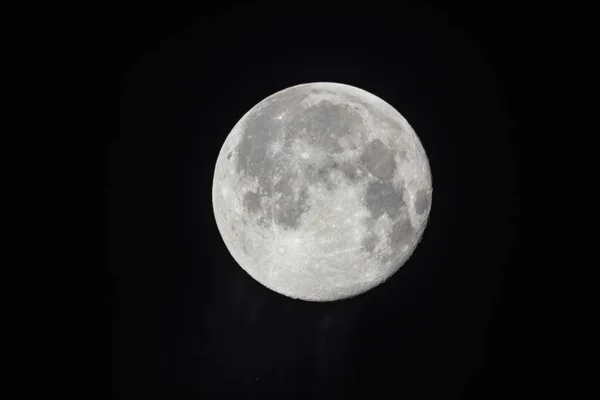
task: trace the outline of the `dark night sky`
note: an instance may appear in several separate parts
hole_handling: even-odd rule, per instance
[[[243,6],[222,2],[212,8],[187,9],[153,5],[119,12],[112,24],[114,66],[121,79],[115,93],[120,109],[120,128],[107,137],[110,148],[107,194],[111,321],[111,385],[114,399],[328,398],[333,399],[394,397],[411,399],[506,398],[524,379],[515,361],[515,273],[524,267],[520,255],[519,147],[516,95],[519,81],[512,63],[524,50],[519,45],[517,11],[488,2],[475,8],[457,5],[414,7],[399,2],[255,1]],[[218,233],[211,206],[211,188],[215,161],[223,141],[241,116],[263,98],[286,87],[313,81],[341,82],[365,89],[392,104],[413,126],[430,158],[434,189],[432,213],[421,244],[408,263],[386,283],[356,298],[332,303],[310,303],[283,297],[254,282],[232,259]]]

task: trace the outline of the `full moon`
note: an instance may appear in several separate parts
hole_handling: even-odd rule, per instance
[[[218,229],[227,248],[237,263],[254,279],[269,289],[289,297],[310,301],[331,301],[352,297],[372,289],[392,276],[410,257],[421,239],[429,217],[432,201],[432,181],[428,159],[419,138],[404,117],[388,103],[366,91],[346,84],[320,82],[297,85],[278,92],[259,102],[240,119],[226,139],[217,158],[212,189],[213,210]]]

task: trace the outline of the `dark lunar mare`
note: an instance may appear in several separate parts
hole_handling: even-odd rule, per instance
[[[348,105],[344,105],[334,104],[327,100],[323,100],[314,105],[302,110],[294,115],[292,119],[286,127],[286,144],[291,144],[291,138],[297,138],[313,146],[323,150],[328,154],[339,154],[345,150],[339,145],[339,139],[343,137],[351,134],[353,130],[360,132],[364,132],[364,127],[362,119],[359,114]]]

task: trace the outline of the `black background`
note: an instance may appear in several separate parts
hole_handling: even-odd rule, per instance
[[[387,396],[422,399],[505,398],[524,382],[525,355],[516,353],[521,341],[515,304],[518,291],[515,276],[527,268],[521,254],[519,166],[518,89],[521,83],[514,63],[527,51],[521,44],[519,10],[504,3],[428,5],[410,5],[399,2],[255,1],[242,4],[222,2],[193,9],[162,5],[119,10],[112,17],[107,32],[114,68],[120,79],[114,93],[120,116],[119,128],[107,134],[107,183],[109,287],[111,314],[111,392],[114,399],[263,398],[376,398]],[[230,130],[246,111],[268,95],[292,85],[317,81],[333,81],[360,87],[386,100],[406,118],[418,134],[429,157],[434,185],[432,212],[423,240],[408,263],[386,283],[354,299],[328,303],[312,303],[289,299],[268,290],[250,278],[231,258],[216,228],[211,205],[212,180],[217,154]]]

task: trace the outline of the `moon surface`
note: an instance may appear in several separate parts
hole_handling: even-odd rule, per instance
[[[427,156],[417,135],[401,114],[386,102],[371,93],[349,85],[319,82],[297,85],[278,92],[261,101],[244,115],[234,127],[223,144],[216,163],[212,192],[213,211],[219,231],[227,248],[235,260],[248,274],[267,288],[289,297],[312,301],[330,301],[352,297],[370,290],[390,277],[408,260],[423,235],[432,205],[432,180]]]

